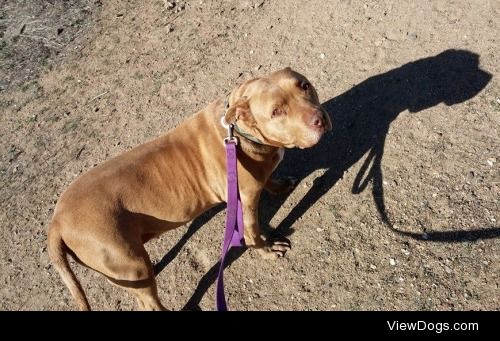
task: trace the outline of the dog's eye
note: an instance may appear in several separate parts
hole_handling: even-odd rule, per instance
[[[273,118],[278,117],[284,114],[284,111],[283,110],[279,108],[275,108],[272,113],[271,117]]]
[[[306,81],[301,81],[299,85],[300,85],[300,86],[304,91],[308,91],[310,88],[310,83]]]

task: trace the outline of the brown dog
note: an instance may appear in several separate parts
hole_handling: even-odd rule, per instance
[[[227,134],[220,122],[224,114],[226,122],[234,123],[238,139],[238,167],[239,185],[244,217],[244,238],[247,246],[258,249],[266,258],[280,257],[291,247],[287,241],[274,240],[266,242],[261,236],[257,211],[260,195],[263,189],[275,194],[291,189],[291,182],[270,180],[270,176],[283,157],[284,148],[306,148],[315,145],[331,126],[328,114],[321,108],[316,91],[304,76],[288,68],[274,73],[248,81],[233,90],[228,99],[228,109],[223,98],[217,100],[173,130],[158,138],[133,149],[98,166],[76,179],[62,195],[56,206],[48,234],[48,251],[52,262],[82,310],[90,310],[89,305],[82,288],[68,264],[67,253],[71,254],[78,262],[103,274],[113,283],[125,288],[135,296],[140,309],[164,310],[158,296],[152,264],[143,244],[164,232],[185,224],[210,208],[226,200],[226,163],[223,141]]]

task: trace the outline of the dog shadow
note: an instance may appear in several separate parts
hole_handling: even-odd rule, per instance
[[[343,173],[368,154],[352,185],[352,194],[358,194],[364,191],[370,183],[374,202],[381,219],[394,233],[417,240],[452,243],[500,237],[500,227],[489,227],[464,231],[415,233],[398,230],[393,226],[384,201],[382,162],[386,137],[391,123],[405,110],[416,113],[442,103],[449,106],[463,102],[476,96],[491,80],[492,76],[479,68],[479,55],[469,51],[451,49],[431,57],[416,60],[400,67],[367,79],[346,92],[323,103],[324,108],[328,111],[332,119],[333,130],[324,136],[319,144],[305,152],[295,149],[287,150],[285,158],[275,173],[277,177],[281,175],[292,176],[300,181],[318,169],[326,170],[324,174],[314,180],[312,187],[275,229],[275,233],[287,236],[293,233],[292,225],[343,177]],[[160,272],[178,253],[182,247],[194,233],[225,206],[220,206],[192,222],[185,235],[155,268]],[[199,303],[208,289],[216,281],[218,262],[203,276],[193,294],[184,307],[183,310],[199,310]],[[268,223],[289,196],[272,197],[263,194],[261,216],[262,222]],[[231,249],[225,264],[226,268],[245,252],[244,248]]]

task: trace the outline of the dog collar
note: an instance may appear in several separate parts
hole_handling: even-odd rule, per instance
[[[248,140],[258,144],[264,145],[264,143],[259,139],[255,137],[250,134],[245,132],[234,123],[234,130],[240,135]]]

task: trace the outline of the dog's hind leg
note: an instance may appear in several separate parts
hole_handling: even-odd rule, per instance
[[[166,310],[159,299],[153,267],[149,257],[143,245],[136,246],[135,254],[141,254],[140,258],[130,255],[122,255],[119,268],[121,274],[114,278],[108,276],[108,280],[112,283],[128,291],[135,297],[140,310],[150,310],[157,311]]]
[[[140,309],[155,310],[160,310],[164,309],[159,299],[152,264],[139,235],[134,235],[137,231],[127,227],[109,226],[89,233],[90,229],[80,229],[76,232],[68,233],[66,237],[68,246],[75,255],[82,263],[104,275],[110,282],[123,288],[133,294],[137,301]],[[95,233],[101,231],[108,231],[104,233]]]
[[[144,280],[134,281],[130,281],[116,280],[111,278],[107,278],[111,283],[120,287],[126,290],[132,294],[136,299],[139,309],[139,310],[160,311],[167,310],[162,304],[159,298],[157,290],[156,282],[154,276]]]

